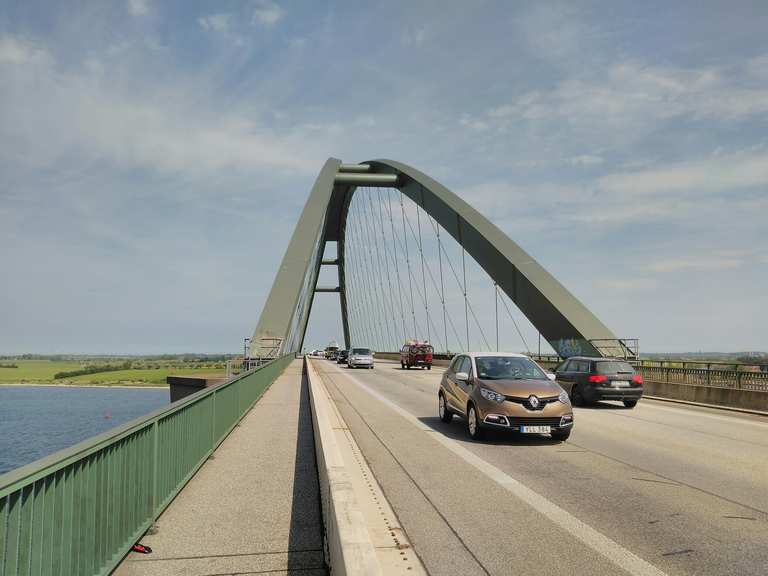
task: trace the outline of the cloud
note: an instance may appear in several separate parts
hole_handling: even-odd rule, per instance
[[[141,16],[146,15],[149,11],[149,6],[150,0],[128,0],[128,9],[130,14],[134,16]]]
[[[418,47],[422,46],[426,38],[427,34],[426,28],[423,26],[418,27],[411,27],[404,30],[401,37],[401,41],[404,46],[411,47]]]
[[[720,155],[705,159],[671,164],[635,171],[614,173],[603,176],[596,182],[599,188],[606,191],[623,195],[648,194],[663,192],[693,192],[697,193],[723,191],[761,186],[768,186],[768,152],[747,151],[728,155]]]
[[[768,59],[764,56],[729,68],[701,67],[649,66],[638,60],[624,60],[602,69],[580,69],[567,75],[549,90],[535,89],[518,95],[510,101],[492,106],[474,120],[480,122],[490,119],[499,132],[506,132],[527,125],[545,129],[555,137],[567,134],[573,139],[599,140],[601,146],[614,144],[626,147],[641,138],[662,130],[676,119],[720,125],[768,116],[768,88],[764,79],[768,74]]]
[[[315,129],[308,125],[297,123],[278,132],[267,127],[256,114],[237,107],[218,112],[215,105],[200,97],[204,92],[196,83],[206,84],[207,79],[168,78],[161,84],[135,79],[130,87],[120,83],[127,71],[116,65],[85,67],[81,70],[61,70],[51,58],[38,57],[31,60],[31,55],[45,53],[17,41],[4,39],[2,45],[7,58],[22,59],[31,64],[23,67],[15,66],[7,70],[0,85],[0,100],[4,101],[0,114],[0,138],[17,143],[14,147],[0,149],[0,159],[35,171],[66,162],[66,158],[78,155],[86,162],[107,162],[118,167],[147,169],[164,173],[184,174],[188,177],[219,173],[225,170],[253,173],[267,168],[282,171],[313,172],[333,146],[328,140],[344,131],[340,127],[335,133],[326,126]]]
[[[198,22],[203,29],[208,31],[225,32],[229,29],[232,19],[232,15],[228,13],[218,13],[198,18]]]
[[[268,27],[274,25],[284,16],[284,12],[282,8],[274,2],[270,0],[257,0],[253,13],[252,22],[261,24]]]
[[[598,156],[584,154],[569,158],[567,161],[570,165],[577,166],[592,166],[599,165],[603,164],[604,160],[602,157]]]
[[[8,35],[0,37],[0,64],[22,64],[47,59],[48,55],[46,51],[29,42],[13,36]]]
[[[653,263],[648,266],[648,270],[658,273],[668,273],[686,270],[695,271],[713,271],[733,269],[742,266],[744,260],[737,258],[715,257],[699,257],[695,258],[669,259],[663,259]]]

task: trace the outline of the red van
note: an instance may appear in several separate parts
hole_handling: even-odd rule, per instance
[[[401,369],[409,369],[413,366],[419,366],[431,370],[433,359],[433,348],[428,342],[410,341],[404,345],[400,352]]]

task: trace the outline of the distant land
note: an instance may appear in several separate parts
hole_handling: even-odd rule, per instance
[[[143,356],[133,356],[70,354],[47,355],[43,354],[0,355],[0,384],[34,384],[87,386],[152,386],[165,385],[168,375],[198,375],[221,376],[225,374],[226,362],[236,356],[229,354],[167,354]]]

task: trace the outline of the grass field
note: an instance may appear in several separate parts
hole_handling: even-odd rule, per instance
[[[224,375],[224,370],[209,367],[205,368],[178,366],[162,366],[158,368],[143,368],[97,373],[77,376],[59,380],[54,380],[54,374],[59,372],[79,370],[84,365],[79,362],[62,362],[43,360],[15,360],[11,363],[17,364],[19,368],[0,368],[0,383],[51,383],[64,384],[68,383],[80,385],[89,384],[107,385],[128,384],[140,386],[155,385],[165,385],[168,374],[189,375]]]
[[[76,370],[80,368],[81,364],[77,362],[56,362],[44,360],[15,360],[11,361],[3,361],[18,365],[18,368],[0,368],[0,382],[23,382],[27,381],[40,382],[52,381],[54,374],[58,372]]]
[[[137,369],[98,373],[78,376],[66,379],[68,382],[77,383],[96,383],[101,384],[114,383],[135,383],[149,385],[165,385],[168,374],[181,375],[202,375],[200,374],[223,376],[225,372],[208,369],[182,368],[175,369],[173,368],[161,368],[159,369]]]

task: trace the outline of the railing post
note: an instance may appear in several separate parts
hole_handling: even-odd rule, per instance
[[[212,395],[212,402],[211,427],[211,431],[210,450],[212,451],[215,444],[216,438],[216,398],[217,394],[215,390]]]
[[[158,499],[158,486],[159,448],[159,420],[155,420],[152,426],[153,440],[153,469],[152,492],[153,511],[156,510],[159,504]]]

